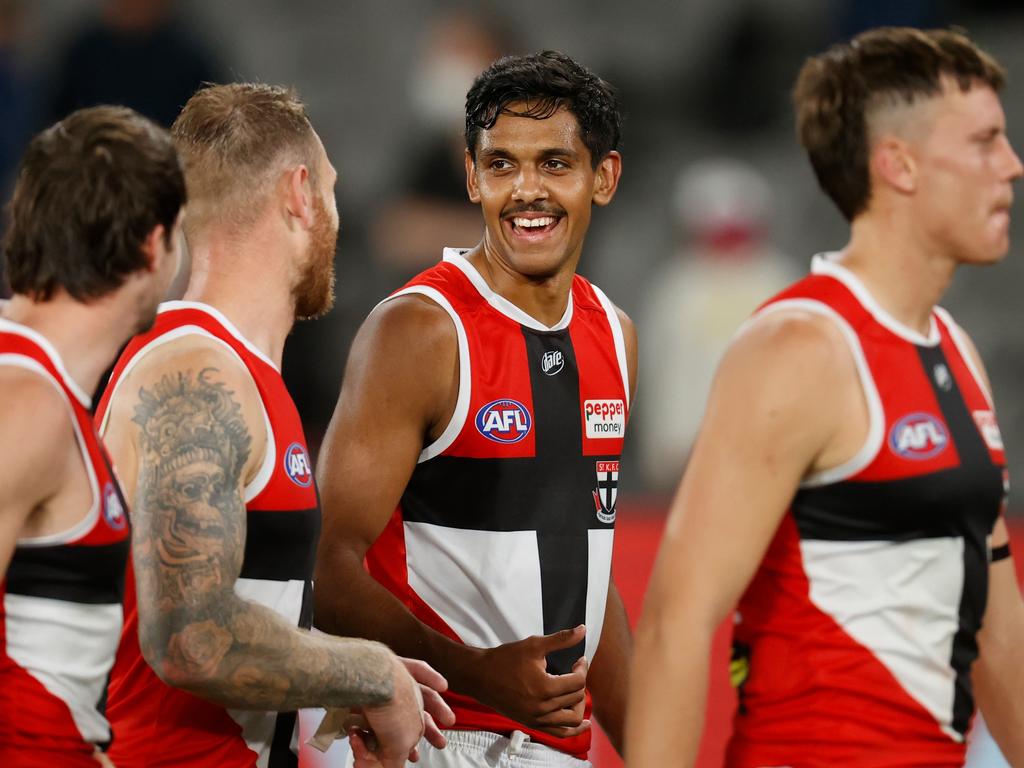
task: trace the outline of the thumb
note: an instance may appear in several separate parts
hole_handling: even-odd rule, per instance
[[[541,646],[543,651],[547,653],[554,650],[558,650],[572,647],[583,641],[586,631],[586,626],[581,624],[574,628],[563,630],[547,635],[543,637]]]

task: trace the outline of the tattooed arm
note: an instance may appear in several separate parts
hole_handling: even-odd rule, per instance
[[[127,493],[133,493],[133,556],[137,590],[140,647],[147,661],[165,682],[232,708],[291,710],[308,706],[368,706],[392,704],[402,709],[417,738],[423,726],[416,686],[400,661],[385,646],[373,642],[314,635],[291,625],[271,610],[240,598],[234,591],[244,555],[246,517],[243,490],[262,462],[267,440],[259,396],[247,371],[225,350],[201,347],[207,342],[190,337],[148,354],[117,389],[107,426],[108,442],[123,473]]]

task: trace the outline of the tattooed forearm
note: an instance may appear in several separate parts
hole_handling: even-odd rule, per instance
[[[252,440],[237,399],[213,367],[198,371],[179,371],[140,391],[133,420],[138,427],[139,481],[133,520],[133,554],[140,618],[140,644],[147,661],[169,683],[235,708],[289,710],[307,706],[379,705],[391,699],[393,682],[392,656],[381,644],[315,636],[289,625],[275,612],[237,597],[234,590],[244,555],[246,511],[242,495],[242,474],[250,455]]]

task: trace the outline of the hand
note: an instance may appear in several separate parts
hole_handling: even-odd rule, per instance
[[[419,685],[424,707],[424,737],[428,743],[438,749],[443,749],[447,742],[440,729],[451,727],[455,721],[455,715],[440,695],[449,687],[446,679],[426,662],[414,659],[399,657],[412,677]]]
[[[98,764],[104,768],[116,768],[108,756],[98,748],[94,750],[93,757]]]
[[[363,707],[359,712],[366,721],[366,730],[350,730],[350,741],[353,751],[353,756],[361,759],[360,767],[378,765],[384,768],[404,768],[406,761],[417,762],[419,757],[417,746],[425,731],[425,716],[420,686],[407,670],[405,664],[398,657],[394,657],[393,677],[394,681],[394,693],[389,703],[378,707]]]
[[[552,675],[547,672],[546,656],[553,651],[573,647],[584,640],[586,628],[581,626],[544,636],[535,636],[481,651],[473,664],[474,688],[472,695],[503,714],[531,728],[559,737],[572,737],[590,729],[590,721],[583,719],[588,662],[581,656],[568,674]]]

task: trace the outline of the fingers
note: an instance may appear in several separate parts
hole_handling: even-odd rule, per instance
[[[451,727],[455,722],[455,715],[443,698],[433,689],[421,685],[421,691],[423,698],[423,709],[441,727]]]
[[[370,750],[363,738],[364,733],[354,729],[349,732],[349,738],[350,748],[353,756],[354,768],[378,768],[382,765],[374,752]]]
[[[549,698],[559,697],[574,692],[582,692],[586,685],[586,680],[589,667],[584,658],[573,665],[572,671],[563,675],[549,675],[548,683],[546,689]]]
[[[404,664],[407,670],[416,682],[429,687],[436,691],[441,692],[447,690],[448,686],[446,679],[428,664],[421,660],[402,657],[399,657],[400,661]]]
[[[572,709],[578,707],[580,708],[580,716],[577,720],[577,723],[582,716],[583,706],[585,702],[585,689],[578,689],[566,694],[551,698],[546,700],[541,703],[541,714],[546,714],[560,710]]]
[[[553,651],[570,648],[578,644],[584,640],[586,632],[586,626],[581,624],[573,628],[560,631],[541,637],[539,645],[541,650],[545,655]]]
[[[443,749],[447,743],[447,739],[429,713],[424,713],[424,738],[429,744],[437,749]]]

